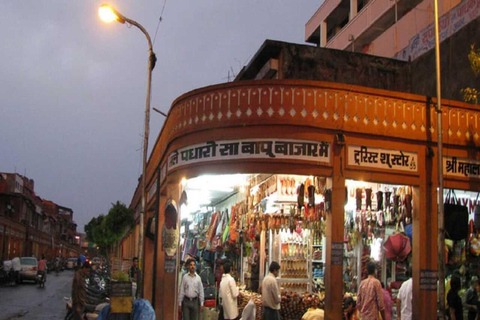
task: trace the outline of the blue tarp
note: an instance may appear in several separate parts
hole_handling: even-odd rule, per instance
[[[149,301],[145,299],[135,299],[133,302],[133,316],[132,320],[155,320],[156,318],[155,313]],[[108,305],[102,309],[97,320],[110,320],[113,318],[109,317],[110,305]]]

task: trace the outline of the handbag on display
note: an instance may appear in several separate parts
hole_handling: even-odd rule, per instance
[[[445,236],[445,238],[450,239],[456,241],[466,239],[468,236],[468,207],[461,205],[457,198],[454,191],[450,190],[447,195],[447,198],[444,205]]]
[[[474,210],[474,221],[475,229],[479,230],[480,232],[480,205],[478,202],[478,200],[480,193],[477,193],[477,196],[475,201]]]

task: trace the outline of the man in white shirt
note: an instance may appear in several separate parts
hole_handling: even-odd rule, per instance
[[[237,298],[239,294],[239,290],[236,285],[234,278],[230,275],[231,267],[229,261],[223,264],[224,272],[220,285],[219,296],[221,300],[221,304],[223,309],[224,320],[233,320],[238,318],[239,312],[238,314]]]
[[[179,301],[179,305],[182,311],[183,320],[198,320],[199,316],[199,308],[202,312],[204,308],[204,291],[202,282],[200,276],[196,272],[196,263],[194,259],[188,259],[186,263],[186,267],[189,272],[183,276],[183,277],[180,289]]]
[[[280,266],[277,261],[272,261],[269,268],[269,273],[264,279],[262,285],[262,302],[264,309],[264,320],[280,320],[280,309],[281,295],[279,287],[277,282],[277,278],[279,274]]]
[[[402,283],[397,298],[397,302],[398,320],[412,320],[412,277],[410,279]]]

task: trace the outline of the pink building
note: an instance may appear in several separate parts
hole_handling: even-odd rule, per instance
[[[434,0],[326,0],[305,25],[305,42],[313,43],[326,48],[355,51],[385,57],[394,57],[402,60],[415,59],[434,47]],[[439,24],[441,41],[447,38],[480,16],[480,0],[438,0],[439,10]]]

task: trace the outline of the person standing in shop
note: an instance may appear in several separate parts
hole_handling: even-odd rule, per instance
[[[461,288],[461,281],[458,276],[454,275],[450,281],[450,289],[447,295],[447,299],[449,314],[451,320],[463,320],[463,309],[462,300],[458,294]]]
[[[382,282],[381,284],[382,286],[383,300],[384,298],[385,314],[386,318],[382,320],[391,320],[392,318],[393,301],[389,291],[387,290]]]
[[[398,320],[412,320],[412,291],[413,287],[412,278],[411,278],[403,282],[399,290],[397,297],[396,305],[397,305]],[[410,277],[411,273],[411,269],[409,269],[408,274]]]
[[[468,290],[466,296],[466,306],[468,309],[468,320],[475,320],[477,316],[478,293],[477,290],[478,282],[478,278],[473,276],[470,282],[471,287]]]
[[[204,307],[204,291],[202,283],[200,276],[196,272],[196,263],[194,259],[188,259],[186,263],[186,268],[188,269],[188,273],[184,275],[182,281],[180,289],[179,299],[178,299],[181,312],[182,312],[183,320],[199,320],[199,311],[203,311]]]
[[[362,281],[359,287],[357,298],[357,305],[360,312],[362,320],[373,320],[386,319],[384,303],[383,298],[382,288],[381,284],[379,280],[375,278],[376,264],[371,260],[367,265],[368,277]],[[379,319],[379,313],[382,316]]]
[[[272,261],[269,267],[269,273],[264,279],[262,283],[262,302],[264,309],[264,320],[280,320],[280,309],[281,295],[277,280],[279,274],[280,266],[277,261]]]
[[[219,295],[221,302],[223,313],[224,320],[234,320],[238,318],[239,312],[238,314],[237,298],[239,294],[239,290],[233,277],[230,275],[231,267],[229,262],[225,262],[223,265],[224,273],[220,284]]]
[[[254,292],[258,293],[259,289],[259,284],[260,262],[260,237],[258,234],[255,238],[254,247],[254,251],[250,262],[251,266],[251,291]]]

